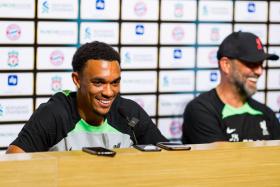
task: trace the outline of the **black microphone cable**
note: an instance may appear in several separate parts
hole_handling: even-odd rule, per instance
[[[140,119],[138,119],[134,117],[133,117],[130,119],[126,114],[126,113],[123,108],[118,108],[118,110],[122,117],[125,118],[128,123],[128,125],[131,129],[133,137],[134,140],[136,145],[138,144],[138,143],[134,130],[135,126],[138,124],[139,120]]]

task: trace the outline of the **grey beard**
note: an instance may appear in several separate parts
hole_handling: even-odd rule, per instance
[[[256,90],[251,90],[253,89],[246,88],[245,84],[240,82],[241,81],[236,80],[234,83],[240,95],[246,98],[248,98],[255,94],[256,92]]]

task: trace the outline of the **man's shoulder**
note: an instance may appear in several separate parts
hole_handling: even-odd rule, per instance
[[[215,91],[213,88],[212,90],[205,92],[202,93],[196,97],[189,103],[190,105],[203,104],[208,104],[206,103],[210,104],[210,103],[215,100]]]
[[[273,113],[272,109],[271,109],[266,105],[252,98],[249,98],[247,102],[248,102],[250,106],[258,110],[262,110],[260,111],[265,112]]]
[[[56,113],[58,110],[60,114],[63,111],[67,110],[67,111],[71,109],[73,107],[71,106],[73,103],[73,97],[75,97],[74,95],[66,94],[63,92],[57,92],[57,93],[50,97],[50,98],[47,102],[43,103],[39,106],[38,110],[49,110],[55,113]]]
[[[186,108],[184,113],[195,113],[201,111],[209,113],[218,113],[221,111],[224,104],[220,101],[216,93],[215,89],[212,89],[212,90],[202,93],[187,104]]]

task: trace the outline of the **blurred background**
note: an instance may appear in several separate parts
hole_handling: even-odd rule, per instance
[[[182,114],[188,102],[201,93],[215,87],[218,83],[220,78],[216,57],[217,47],[226,36],[232,32],[241,30],[254,33],[260,37],[267,51],[280,55],[280,1],[182,0],[23,0],[0,0],[0,147],[6,147],[15,138],[22,127],[37,107],[55,93],[66,89],[76,91],[71,79],[71,60],[76,48],[85,43],[96,40],[111,44],[121,55],[122,78],[121,83],[121,93],[124,97],[132,99],[141,105],[152,118],[163,134],[171,140],[178,140],[181,136]],[[259,101],[268,105],[279,117],[280,99],[280,61],[265,62],[265,71],[258,83],[259,90],[253,97]]]

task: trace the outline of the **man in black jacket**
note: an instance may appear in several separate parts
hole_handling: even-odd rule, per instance
[[[218,86],[214,89],[202,94],[189,103],[186,108],[184,115],[183,134],[182,141],[185,143],[208,143],[218,141],[232,141],[230,142],[246,141],[267,140],[280,139],[280,125],[273,111],[263,104],[259,103],[251,97],[256,92],[257,81],[263,72],[263,64],[264,60],[277,60],[279,56],[265,53],[260,39],[254,34],[246,32],[234,32],[225,38],[219,48],[217,55],[219,62],[219,67],[221,74],[221,80]]]
[[[134,144],[154,144],[161,141],[168,141],[162,135],[145,111],[139,105],[132,101],[119,96],[121,75],[120,77],[120,55],[110,46],[101,42],[92,42],[84,45],[79,48],[74,55],[72,63],[73,68],[72,79],[77,88],[77,92],[66,91],[58,93],[51,97],[48,102],[40,105],[23,128],[16,139],[12,142],[6,153],[29,152],[57,150],[79,150],[84,146],[100,146],[108,148],[128,147]],[[131,122],[137,125],[130,127]]]

